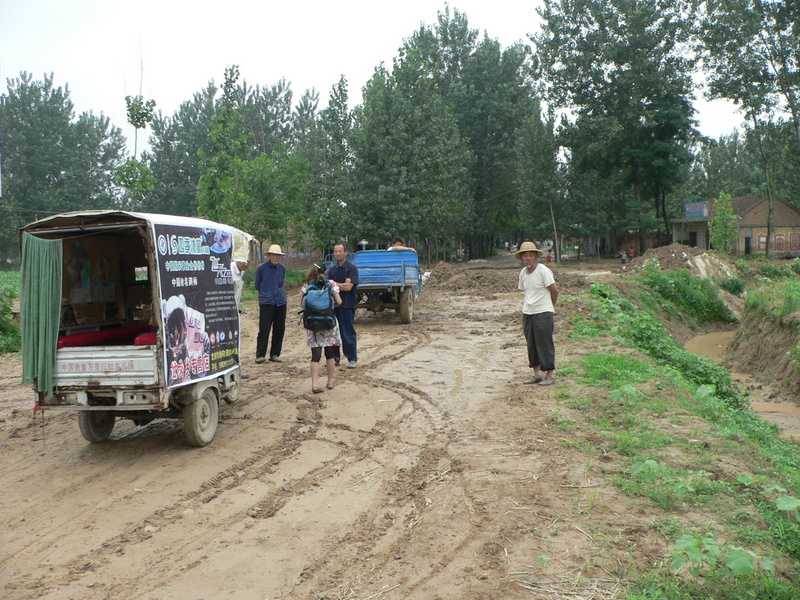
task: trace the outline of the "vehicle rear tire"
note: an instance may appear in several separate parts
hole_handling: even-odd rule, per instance
[[[235,404],[239,399],[241,391],[241,378],[236,378],[236,380],[231,383],[226,393],[223,397],[227,404]]]
[[[78,414],[78,420],[80,431],[84,438],[91,443],[98,443],[106,441],[109,437],[114,427],[116,418],[112,411],[80,411]]]
[[[184,433],[189,444],[198,447],[204,447],[211,443],[216,433],[219,409],[217,397],[213,389],[207,388],[197,399],[184,408]]]
[[[411,323],[413,316],[413,291],[411,287],[406,287],[402,292],[400,298],[400,306],[399,313],[401,322],[405,324]]]

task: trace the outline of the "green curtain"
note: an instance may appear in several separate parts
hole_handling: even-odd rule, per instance
[[[23,383],[35,382],[37,391],[53,394],[53,377],[61,310],[63,253],[61,240],[46,240],[25,232],[23,238],[22,251],[21,296],[20,302],[23,367]]]

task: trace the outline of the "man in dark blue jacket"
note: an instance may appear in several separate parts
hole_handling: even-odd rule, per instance
[[[336,262],[328,271],[328,277],[339,285],[342,304],[334,308],[339,325],[342,342],[341,350],[348,359],[348,368],[357,368],[357,336],[354,325],[354,318],[358,300],[357,290],[358,280],[358,269],[353,263],[347,261],[347,254],[344,244],[338,244],[334,246],[333,255]],[[339,364],[341,356],[340,347],[336,346],[334,350],[335,364]]]
[[[280,262],[284,254],[279,244],[272,244],[267,252],[268,261],[261,264],[256,271],[255,280],[255,286],[258,293],[260,309],[259,318],[259,327],[255,363],[262,363],[266,362],[266,354],[271,328],[273,331],[269,360],[273,362],[283,362],[280,357],[285,330],[285,325],[287,310],[287,298],[284,286],[286,267]]]

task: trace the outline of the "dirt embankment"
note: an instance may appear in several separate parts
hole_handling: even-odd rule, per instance
[[[580,417],[567,400],[600,401],[605,393],[566,375],[550,388],[520,385],[529,375],[521,332],[516,269],[467,268],[438,264],[415,307],[413,324],[404,327],[394,313],[358,314],[359,368],[337,370],[335,389],[312,395],[303,329],[290,318],[282,363],[253,364],[257,307],[249,306],[243,325],[245,386],[238,404],[221,407],[217,437],[211,446],[199,449],[185,445],[180,422],[159,420],[142,427],[119,421],[109,442],[89,445],[79,433],[75,415],[51,411],[32,417],[33,394],[19,383],[21,367],[17,356],[2,356],[0,396],[0,511],[3,531],[0,546],[0,596],[9,600],[126,599],[360,599],[619,598],[627,569],[661,562],[668,541],[648,524],[661,514],[647,501],[621,494],[610,479],[624,469],[624,456],[602,450],[589,454],[574,447],[563,419]],[[565,325],[586,307],[581,292],[593,277],[555,268],[563,291],[556,318],[558,355],[562,365],[573,365],[585,354],[609,348],[569,340]],[[700,426],[688,417],[685,428]]]

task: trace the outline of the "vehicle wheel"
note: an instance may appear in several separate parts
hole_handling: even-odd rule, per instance
[[[223,397],[226,403],[233,404],[237,402],[240,396],[241,390],[241,379],[236,377],[236,380],[230,383],[228,389],[226,393]]]
[[[400,301],[400,308],[399,313],[401,322],[405,324],[411,323],[413,316],[413,291],[411,287],[406,287],[401,294]]]
[[[81,433],[86,440],[93,443],[97,443],[105,441],[109,438],[114,427],[116,418],[112,412],[108,411],[80,411],[78,414],[78,422]]]
[[[194,446],[201,447],[206,446],[213,440],[217,428],[219,407],[215,392],[211,388],[207,388],[195,401],[187,405],[184,409],[184,430],[187,441]]]

